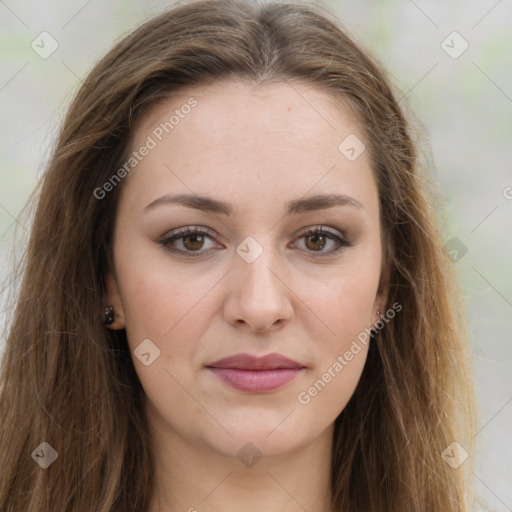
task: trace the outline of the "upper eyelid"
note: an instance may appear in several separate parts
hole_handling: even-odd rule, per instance
[[[189,225],[191,226],[186,226],[174,229],[170,231],[162,237],[167,237],[179,235],[185,235],[191,232],[193,233],[198,232],[203,232],[208,235],[215,236],[214,231],[209,228],[203,226],[193,225]]]
[[[318,230],[328,234],[330,233],[334,235],[340,236],[342,238],[346,238],[344,231],[336,228],[332,228],[322,224],[311,225],[300,230],[297,237],[300,237],[311,232]]]
[[[216,237],[214,231],[209,228],[202,226],[192,225],[175,229],[163,235],[159,240],[164,240],[174,237],[180,237],[185,236],[190,233],[194,234],[197,232],[200,234],[204,234],[214,238]],[[339,237],[345,240],[348,240],[344,231],[336,228],[331,228],[321,224],[313,224],[315,225],[308,226],[301,229],[294,239],[295,240],[309,233],[317,230],[322,231],[327,234],[331,234]]]

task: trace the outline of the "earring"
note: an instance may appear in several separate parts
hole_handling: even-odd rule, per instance
[[[114,312],[113,307],[109,306],[106,306],[104,310],[104,324],[107,325],[112,325],[114,322]]]

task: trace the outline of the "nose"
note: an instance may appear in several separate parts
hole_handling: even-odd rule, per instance
[[[247,261],[235,254],[235,268],[229,274],[230,283],[229,294],[225,303],[224,314],[227,321],[234,325],[241,324],[246,325],[255,331],[263,332],[282,328],[293,316],[292,298],[294,294],[287,283],[285,267],[279,260],[280,256],[275,254],[271,249],[265,248],[261,254],[252,262]]]

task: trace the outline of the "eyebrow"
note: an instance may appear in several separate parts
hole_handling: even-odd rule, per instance
[[[234,212],[234,208],[232,204],[209,197],[189,194],[179,194],[175,195],[167,194],[154,200],[143,209],[146,211],[151,210],[159,206],[176,204],[206,212],[216,214],[222,214],[228,216],[232,216]],[[306,212],[326,209],[337,206],[343,206],[347,205],[360,209],[364,209],[363,205],[356,199],[346,195],[345,194],[319,194],[291,201],[285,204],[286,215],[294,215]]]

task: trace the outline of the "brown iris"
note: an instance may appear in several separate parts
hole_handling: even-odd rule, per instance
[[[183,243],[183,244],[187,250],[191,250],[192,251],[201,249],[201,248],[204,243],[204,236],[200,234],[190,234],[182,237]],[[190,240],[191,240],[190,245],[186,242]]]
[[[326,241],[326,237],[324,235],[318,234],[314,233],[316,234],[309,235],[305,237],[306,239],[306,246],[311,249],[314,250],[320,250],[324,248],[325,246]],[[307,242],[312,239],[314,247],[313,247]],[[321,244],[320,248],[319,246],[318,248],[317,244]]]

